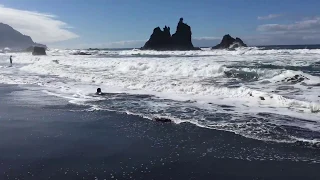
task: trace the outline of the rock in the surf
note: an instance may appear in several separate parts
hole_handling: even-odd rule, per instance
[[[53,60],[51,61],[57,64],[59,64],[59,60]]]
[[[234,38],[228,34],[224,35],[220,43],[221,44],[219,44],[215,46],[211,48],[213,49],[232,49],[240,47],[247,47],[247,45],[239,38],[238,37]]]
[[[160,27],[156,27],[153,31],[152,35],[151,35],[149,40],[147,41],[142,49],[162,50],[170,49],[172,44],[172,41],[170,31],[170,27],[165,26],[163,30],[160,29]]]
[[[26,52],[33,52],[34,51],[34,47],[42,47],[46,50],[47,50],[47,46],[39,44],[31,46],[30,46],[23,51]]]
[[[194,48],[193,44],[192,43],[192,36],[191,27],[185,23],[183,22],[183,18],[180,18],[179,22],[177,26],[176,31],[172,36],[172,38],[173,48],[179,50],[193,50]]]
[[[296,75],[295,75],[292,77],[288,77],[280,81],[282,82],[295,83],[299,83],[305,80],[309,80],[310,79],[302,75],[298,74]]]
[[[77,52],[75,53],[71,54],[73,55],[92,55],[90,53],[82,52]]]
[[[171,36],[170,31],[170,27],[165,26],[162,31],[159,27],[154,28],[153,32],[149,39],[141,49],[144,50],[199,50],[199,48],[195,48],[192,43],[192,36],[191,27],[183,22],[183,18],[180,18],[179,22],[177,26],[176,32]]]
[[[155,121],[162,122],[164,123],[167,122],[172,122],[172,120],[167,118],[160,117],[156,117],[152,119]]]
[[[32,55],[46,55],[46,49],[44,47],[40,47],[37,46],[33,47],[33,50]]]

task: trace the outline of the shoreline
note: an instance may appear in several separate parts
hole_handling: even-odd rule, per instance
[[[7,100],[13,98],[16,91],[24,91],[21,87],[13,85],[0,85],[0,134],[0,179],[72,179],[131,179],[172,179],[290,179],[319,179],[319,162],[313,162],[312,157],[316,161],[320,159],[318,150],[289,144],[265,142],[246,138],[230,132],[201,128],[189,123],[176,124],[155,122],[136,116],[106,111],[95,111],[91,112],[83,111],[83,107],[65,103],[54,105],[28,105]]]

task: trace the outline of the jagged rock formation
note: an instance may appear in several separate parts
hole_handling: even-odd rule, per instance
[[[7,47],[11,49],[12,50],[24,50],[29,47],[32,46],[47,47],[44,45],[40,44],[33,42],[33,41],[30,36],[27,36],[22,34],[10,26],[6,24],[0,23],[0,49],[6,48]]]
[[[170,27],[165,26],[165,27],[163,30],[163,31],[158,27],[154,29],[152,35],[151,35],[149,40],[147,41],[142,49],[146,49],[161,50],[170,49],[172,45],[172,41],[170,31]]]
[[[193,50],[198,49],[200,48],[195,48],[192,43],[191,38],[192,36],[191,27],[183,22],[183,18],[180,18],[180,20],[177,26],[176,32],[171,36],[170,29],[170,27],[165,26],[162,31],[159,26],[155,28],[150,38],[141,49],[146,50]]]
[[[211,48],[213,49],[232,49],[240,47],[247,47],[247,45],[239,38],[238,37],[234,38],[232,37],[228,34],[226,35],[224,35],[222,41],[221,40],[220,44],[219,44],[215,46]]]
[[[153,120],[156,121],[165,123],[169,122],[173,122],[171,119],[162,117],[154,117]]]
[[[282,82],[293,83],[299,83],[305,80],[309,80],[309,78],[300,74],[296,74],[298,75],[294,75],[293,77],[287,77],[284,79],[280,81],[276,81],[278,82]]]
[[[180,18],[179,22],[177,26],[176,33],[172,35],[172,42],[175,47],[189,50],[187,49],[194,49],[194,47],[192,43],[191,37],[192,37],[191,27],[183,22],[183,18]]]
[[[43,47],[41,47],[35,46],[33,49],[32,55],[46,55],[46,49]]]
[[[84,52],[79,51],[79,52],[72,53],[72,55],[92,55],[92,54]]]

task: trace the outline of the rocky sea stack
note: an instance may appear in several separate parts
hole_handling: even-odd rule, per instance
[[[213,49],[232,49],[240,47],[247,47],[247,45],[239,38],[238,37],[234,38],[228,34],[226,35],[224,35],[221,42],[219,42],[221,43],[213,47],[211,48]]]
[[[144,50],[197,50],[200,48],[195,48],[192,43],[192,36],[191,27],[183,22],[183,18],[180,18],[179,22],[177,26],[176,32],[171,36],[170,29],[170,27],[165,26],[162,31],[159,26],[155,28],[150,38],[141,49]]]

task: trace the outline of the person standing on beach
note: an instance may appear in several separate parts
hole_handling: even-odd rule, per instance
[[[12,56],[10,56],[10,66],[12,66]]]

